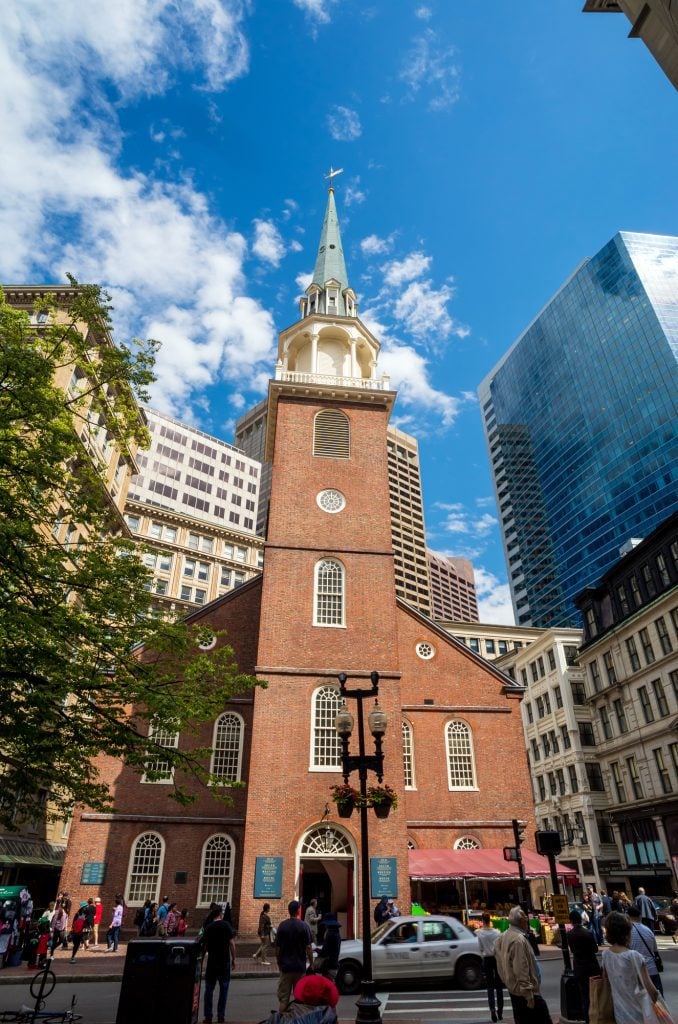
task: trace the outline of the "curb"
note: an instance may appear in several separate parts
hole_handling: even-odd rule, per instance
[[[57,977],[57,982],[70,984],[93,983],[104,982],[109,983],[122,982],[122,971],[114,974],[81,974],[59,973]],[[270,978],[278,978],[278,971],[263,972],[259,971],[237,970],[231,973],[231,979]],[[13,985],[30,985],[35,975],[27,972],[26,975],[11,975],[4,978],[0,972],[0,986]]]

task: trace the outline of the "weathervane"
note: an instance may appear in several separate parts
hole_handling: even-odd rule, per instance
[[[329,188],[333,189],[333,178],[338,175],[342,173],[344,169],[342,168],[335,170],[330,166],[330,173],[324,176],[327,181],[328,179],[330,183]]]

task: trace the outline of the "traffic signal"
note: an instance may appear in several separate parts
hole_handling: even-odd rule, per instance
[[[507,846],[503,848],[503,855],[505,860],[514,862],[519,860],[519,856],[518,851],[516,847]]]
[[[512,819],[512,823],[513,829],[515,846],[519,849],[524,840],[525,828],[517,819]]]
[[[547,855],[552,854],[556,856],[561,853],[561,838],[559,832],[554,830],[545,830],[535,832],[535,841],[538,854]]]

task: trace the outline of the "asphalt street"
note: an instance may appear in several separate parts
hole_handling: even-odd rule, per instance
[[[449,986],[432,983],[415,986],[403,983],[379,990],[378,995],[382,1003],[381,1012],[385,1021],[402,1022],[414,1020],[459,1024],[490,1024],[485,991],[463,992]],[[91,982],[85,983],[60,983],[48,1000],[46,1009],[54,1010],[68,1007],[73,994],[77,995],[77,1011],[82,1014],[83,1024],[115,1024],[120,986],[119,982]],[[264,1020],[276,1005],[276,979],[272,977],[234,978],[231,984],[227,1007],[227,1021],[232,1022],[256,1022]],[[544,959],[542,963],[542,992],[549,1006],[554,1022],[559,1019],[560,983],[562,959]],[[666,968],[662,978],[669,1007],[678,1011],[678,946],[662,945],[662,954]],[[18,1009],[21,1004],[30,1002],[27,983],[0,986],[0,1010]],[[337,1008],[340,1021],[355,1021],[357,996],[343,996]],[[504,1020],[509,1023],[512,1019],[510,1003],[507,998]],[[164,1024],[184,1024],[184,1021],[165,1021]]]

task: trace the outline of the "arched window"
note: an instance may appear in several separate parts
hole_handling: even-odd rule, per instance
[[[160,756],[154,756],[145,762],[145,771],[141,779],[141,783],[155,783],[168,784],[173,781],[173,770],[169,762],[165,760]],[[151,724],[149,728],[149,738],[158,746],[168,748],[178,748],[179,734],[170,727]]]
[[[341,767],[341,743],[334,724],[336,716],[342,703],[339,689],[331,686],[323,686],[315,691],[312,700],[311,770],[339,771]]]
[[[130,857],[126,890],[126,902],[131,905],[137,904],[141,905],[148,899],[155,901],[159,900],[159,889],[164,853],[164,843],[160,835],[152,832],[148,832],[139,836],[133,844]]]
[[[325,409],[316,414],[314,421],[313,455],[317,457],[340,458],[350,458],[350,426],[348,418],[343,412],[335,409]]]
[[[466,849],[481,849],[481,843],[472,836],[465,835],[456,840],[453,845],[453,849],[457,850]]]
[[[353,852],[350,841],[340,828],[328,822],[324,825],[314,827],[305,835],[300,852],[301,856],[312,856],[353,857]]]
[[[227,834],[218,834],[209,838],[203,846],[198,906],[209,906],[212,902],[225,903],[231,901],[234,852],[234,844]]]
[[[211,771],[226,783],[240,781],[241,770],[243,728],[243,720],[240,715],[232,712],[225,712],[216,720],[214,732]]]
[[[403,720],[402,726],[403,759],[405,788],[411,789],[415,789],[414,762],[413,737],[413,732],[412,727],[409,722]]]
[[[454,790],[476,789],[474,762],[471,731],[465,722],[458,720],[454,720],[447,723],[446,731],[449,789]]]
[[[341,627],[345,625],[345,570],[343,564],[335,559],[326,558],[316,563],[315,572],[314,601],[314,626]]]

